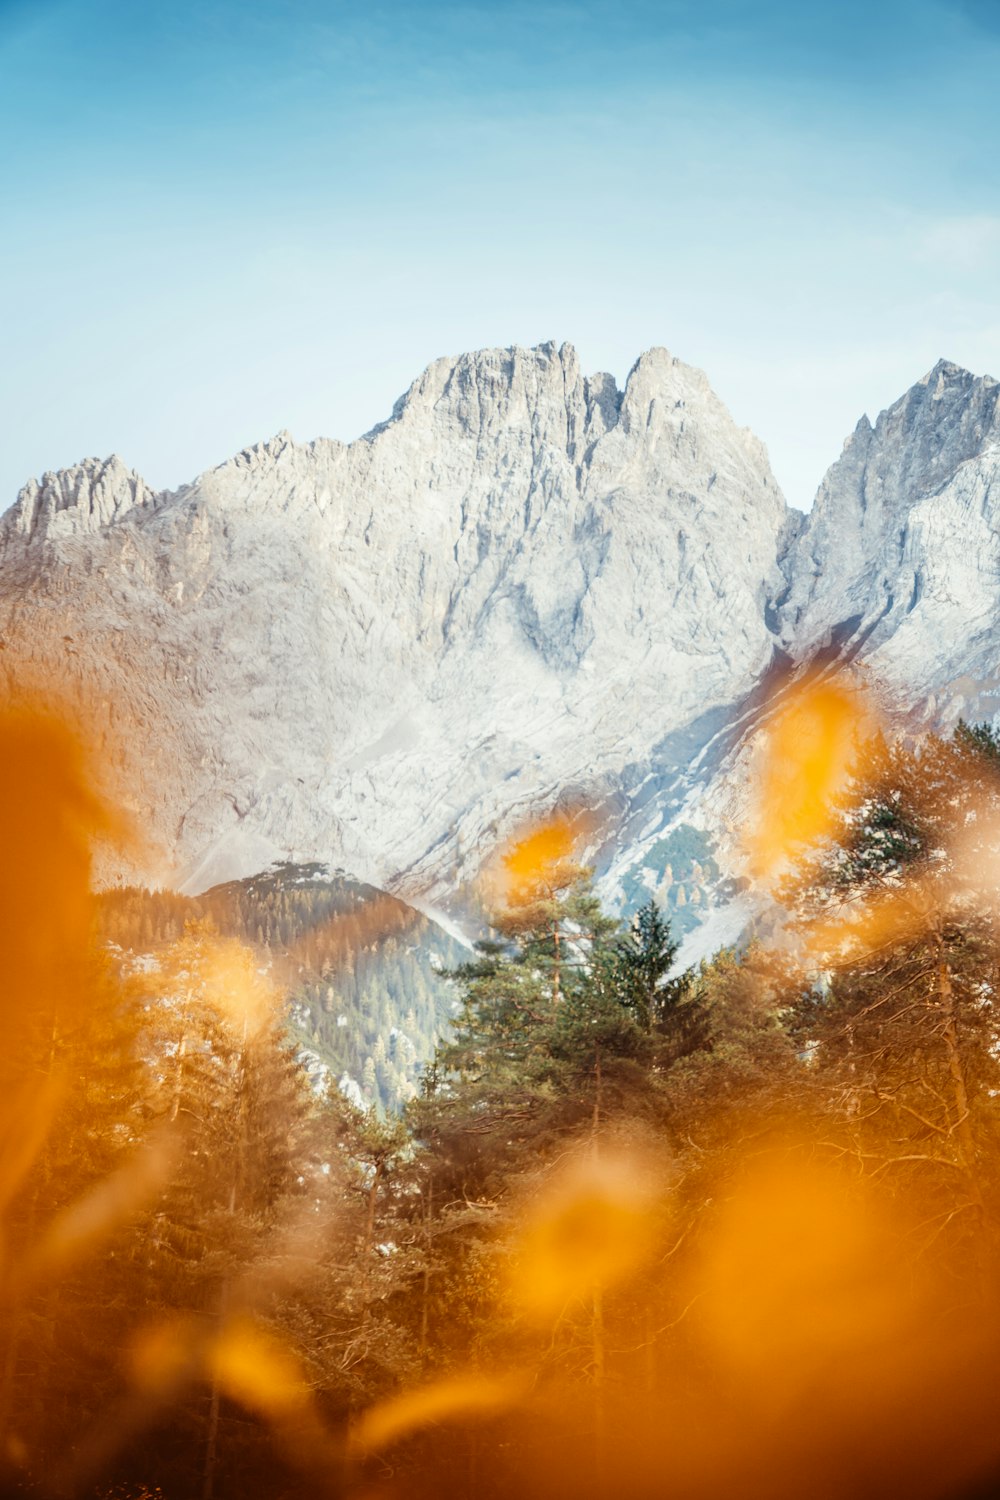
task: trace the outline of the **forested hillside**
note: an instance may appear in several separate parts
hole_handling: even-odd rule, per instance
[[[718,899],[731,897],[735,888],[734,881],[721,881],[719,866],[714,856],[712,841],[704,831],[682,822],[651,845],[624,875],[621,881],[624,911],[631,914],[652,897],[668,913],[673,932],[682,936],[694,931],[705,916],[707,911]]]
[[[126,954],[155,956],[180,940],[188,923],[207,922],[221,935],[250,944],[287,996],[288,1024],[308,1070],[317,1078],[328,1074],[360,1104],[396,1112],[415,1094],[419,1074],[446,1029],[456,996],[441,974],[461,961],[466,952],[447,934],[420,913],[389,895],[314,864],[283,866],[259,876],[214,887],[197,898],[133,888],[105,891],[99,899],[100,923],[107,940]]]
[[[87,1500],[265,1500],[661,1496],[766,1500],[969,1500],[995,1492],[1000,1466],[994,1395],[1000,1375],[1000,931],[1000,744],[983,728],[910,746],[874,737],[853,747],[850,771],[819,819],[821,782],[785,751],[810,743],[801,719],[771,726],[776,796],[758,836],[757,871],[783,913],[780,938],[673,975],[676,938],[653,900],[625,927],[602,911],[567,824],[547,824],[507,851],[492,935],[458,971],[454,1021],[401,1117],[356,1109],[337,1091],[316,1095],[287,1041],[283,991],[261,956],[269,934],[297,954],[291,875],[190,908],[128,895],[102,899],[102,930],[122,944],[138,920],[155,963],[121,965],[94,936],[86,848],[102,817],[83,787],[71,746],[31,720],[0,725],[0,796],[13,856],[0,870],[0,897],[10,918],[0,1083],[0,1429],[6,1493]],[[844,713],[847,694],[819,686],[807,711]],[[233,935],[237,905],[260,918],[261,944]],[[336,888],[331,899],[360,922],[353,897]]]

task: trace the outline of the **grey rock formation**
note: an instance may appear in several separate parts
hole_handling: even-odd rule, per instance
[[[286,433],[240,455],[175,494],[153,496],[115,460],[29,485],[3,526],[0,671],[9,681],[57,681],[97,717],[107,757],[149,842],[147,873],[194,890],[281,859],[321,858],[381,885],[431,901],[471,875],[498,839],[563,796],[601,803],[615,820],[651,817],[645,801],[765,670],[774,649],[764,604],[780,585],[776,555],[788,514],[759,441],[735,425],[703,376],[659,349],[641,356],[620,393],[609,375],[584,378],[570,346],[491,350],[431,364],[379,428],[350,446],[324,440],[297,446]]]
[[[10,691],[39,683],[83,704],[96,727],[105,778],[147,839],[133,861],[144,877],[198,890],[284,860],[322,860],[434,909],[473,876],[500,839],[557,803],[598,809],[593,848],[608,896],[631,900],[660,888],[676,848],[717,848],[720,890],[698,887],[710,942],[734,940],[751,907],[732,885],[747,808],[747,740],[767,710],[766,673],[775,660],[836,659],[858,663],[903,712],[947,729],[957,717],[1000,717],[1000,385],[942,362],[871,425],[864,417],[828,474],[809,517],[787,510],[758,439],[736,426],[702,374],[657,348],[640,357],[620,392],[609,375],[585,377],[570,346],[487,351],[432,363],[397,404],[390,418],[356,443],[295,443],[286,432],[239,455],[177,492],[156,495],[117,459],[91,461],[27,485],[0,525],[0,678]]]
[[[813,511],[783,562],[788,584],[780,612],[784,646],[798,658],[820,647],[864,663],[871,675],[891,693],[898,707],[947,727],[960,714],[992,717],[1000,706],[1000,413],[1000,384],[989,377],[978,378],[943,360],[872,425],[864,417],[820,487]]]
[[[14,505],[0,521],[0,549],[76,535],[92,534],[115,522],[135,507],[152,505],[155,497],[138,474],[128,469],[116,455],[106,460],[87,459],[67,470],[45,473],[40,481],[32,480],[22,488]]]

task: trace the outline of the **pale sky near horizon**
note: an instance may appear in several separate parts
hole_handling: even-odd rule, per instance
[[[993,128],[1000,85],[1000,0],[847,0],[817,8],[789,0],[438,0],[347,5],[336,0],[183,0],[145,7],[128,0],[0,0],[0,325],[2,329],[0,510],[29,476],[115,450],[156,488],[171,487],[286,426],[299,439],[357,436],[387,415],[396,397],[432,358],[484,346],[572,341],[586,371],[610,370],[621,382],[640,351],[657,343],[704,369],[736,418],[763,438],[788,501],[804,508],[863,410],[873,417],[942,357],[1000,377],[1000,161]]]

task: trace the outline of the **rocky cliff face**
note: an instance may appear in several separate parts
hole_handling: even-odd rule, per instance
[[[820,487],[814,509],[783,562],[788,587],[781,598],[780,626],[786,648],[797,658],[819,647],[862,661],[904,709],[949,725],[957,716],[992,717],[1000,705],[1000,384],[988,377],[978,379],[944,360],[871,425],[864,417]]]
[[[433,363],[400,401],[388,421],[358,442],[297,445],[285,434],[226,463],[175,494],[153,495],[115,459],[29,485],[2,526],[0,670],[9,683],[57,680],[94,713],[139,822],[151,834],[150,873],[193,889],[259,869],[274,858],[329,860],[372,882],[432,900],[472,873],[496,839],[562,796],[599,802],[614,820],[669,823],[677,794],[656,798],[768,666],[775,645],[764,607],[781,586],[776,557],[788,516],[759,441],[734,424],[703,376],[659,349],[641,356],[620,392],[609,376],[584,377],[570,346],[490,351]]]
[[[767,600],[766,617],[786,662],[854,663],[894,715],[912,725],[950,730],[958,718],[1000,720],[1000,385],[942,361],[874,423],[863,417],[820,487],[814,508],[806,518],[790,512],[778,545],[783,586]],[[751,683],[740,703],[725,716],[711,713],[689,725],[685,741],[674,735],[641,787],[631,787],[605,877],[605,893],[631,903],[662,890],[671,842],[709,832],[724,878],[700,892],[703,924],[684,947],[687,960],[738,937],[752,911],[752,898],[738,895],[741,833],[750,810],[749,737],[766,716],[767,693]]]
[[[40,544],[56,538],[94,534],[137,507],[150,506],[155,498],[140,476],[126,467],[117,456],[105,460],[89,459],[65,471],[45,473],[41,480],[31,480],[21,491],[14,505],[0,521],[0,550],[17,549],[28,543]]]
[[[8,688],[54,684],[86,707],[97,728],[109,781],[149,840],[135,860],[145,876],[195,890],[260,870],[273,861],[319,859],[428,905],[447,900],[505,835],[558,802],[583,802],[601,813],[594,846],[608,893],[633,902],[668,886],[701,912],[718,906],[710,881],[675,879],[676,849],[697,846],[703,874],[722,829],[718,890],[727,893],[725,843],[746,813],[737,769],[748,733],[765,709],[761,683],[776,656],[805,661],[817,653],[862,663],[902,710],[939,725],[1000,712],[1000,386],[942,362],[872,425],[862,418],[805,519],[786,509],[758,440],[735,425],[702,374],[657,348],[640,357],[620,392],[609,375],[583,376],[572,347],[489,350],[431,364],[382,424],[358,442],[296,444],[286,433],[243,453],[175,493],[155,494],[118,460],[90,461],[28,485],[0,525],[0,677]],[[739,902],[716,931],[718,941],[737,935]]]

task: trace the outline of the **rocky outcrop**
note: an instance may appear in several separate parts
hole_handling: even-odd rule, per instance
[[[818,649],[865,662],[872,676],[892,691],[899,706],[946,725],[960,714],[991,717],[1000,707],[1000,422],[1000,384],[989,377],[978,378],[943,360],[872,425],[864,417],[820,487],[813,511],[784,561],[788,589],[781,601],[780,626],[786,648],[798,658]]]
[[[147,839],[134,858],[144,876],[195,889],[260,870],[274,860],[321,860],[430,906],[445,900],[513,828],[560,802],[599,809],[594,846],[609,896],[661,889],[679,826],[689,841],[728,825],[735,845],[747,808],[738,773],[747,735],[767,709],[762,684],[774,660],[805,661],[816,655],[861,663],[905,711],[939,725],[1000,712],[1000,385],[942,362],[874,423],[863,418],[824,481],[808,518],[787,510],[758,439],[736,426],[702,374],[657,348],[639,358],[621,391],[609,375],[584,376],[570,345],[485,351],[432,363],[379,426],[356,443],[295,443],[287,432],[246,451],[175,493],[156,495],[117,459],[88,462],[28,485],[0,525],[0,681],[56,686],[88,710],[109,784]],[[693,887],[720,941],[738,935],[739,900],[727,917],[706,880]],[[728,901],[737,891],[722,837],[717,882]]]
[[[135,508],[153,505],[155,496],[138,474],[127,468],[117,455],[105,460],[89,458],[67,470],[45,473],[41,480],[32,480],[22,488],[14,505],[0,521],[0,548],[5,550],[62,537],[92,534],[115,522]]]
[[[563,795],[614,805],[677,748],[670,738],[711,712],[724,716],[766,667],[774,646],[763,608],[778,586],[777,547],[787,511],[759,441],[735,425],[703,375],[656,348],[639,358],[621,392],[609,375],[584,377],[570,345],[487,351],[433,363],[397,404],[390,419],[358,442],[296,444],[284,433],[152,503],[142,481],[101,489],[67,474],[28,488],[5,524],[29,545],[3,565],[0,672],[57,676],[96,713],[135,812],[158,852],[160,876],[195,888],[258,869],[272,858],[321,858],[404,893],[440,893],[471,873],[498,836]],[[101,473],[128,473],[113,459]]]

